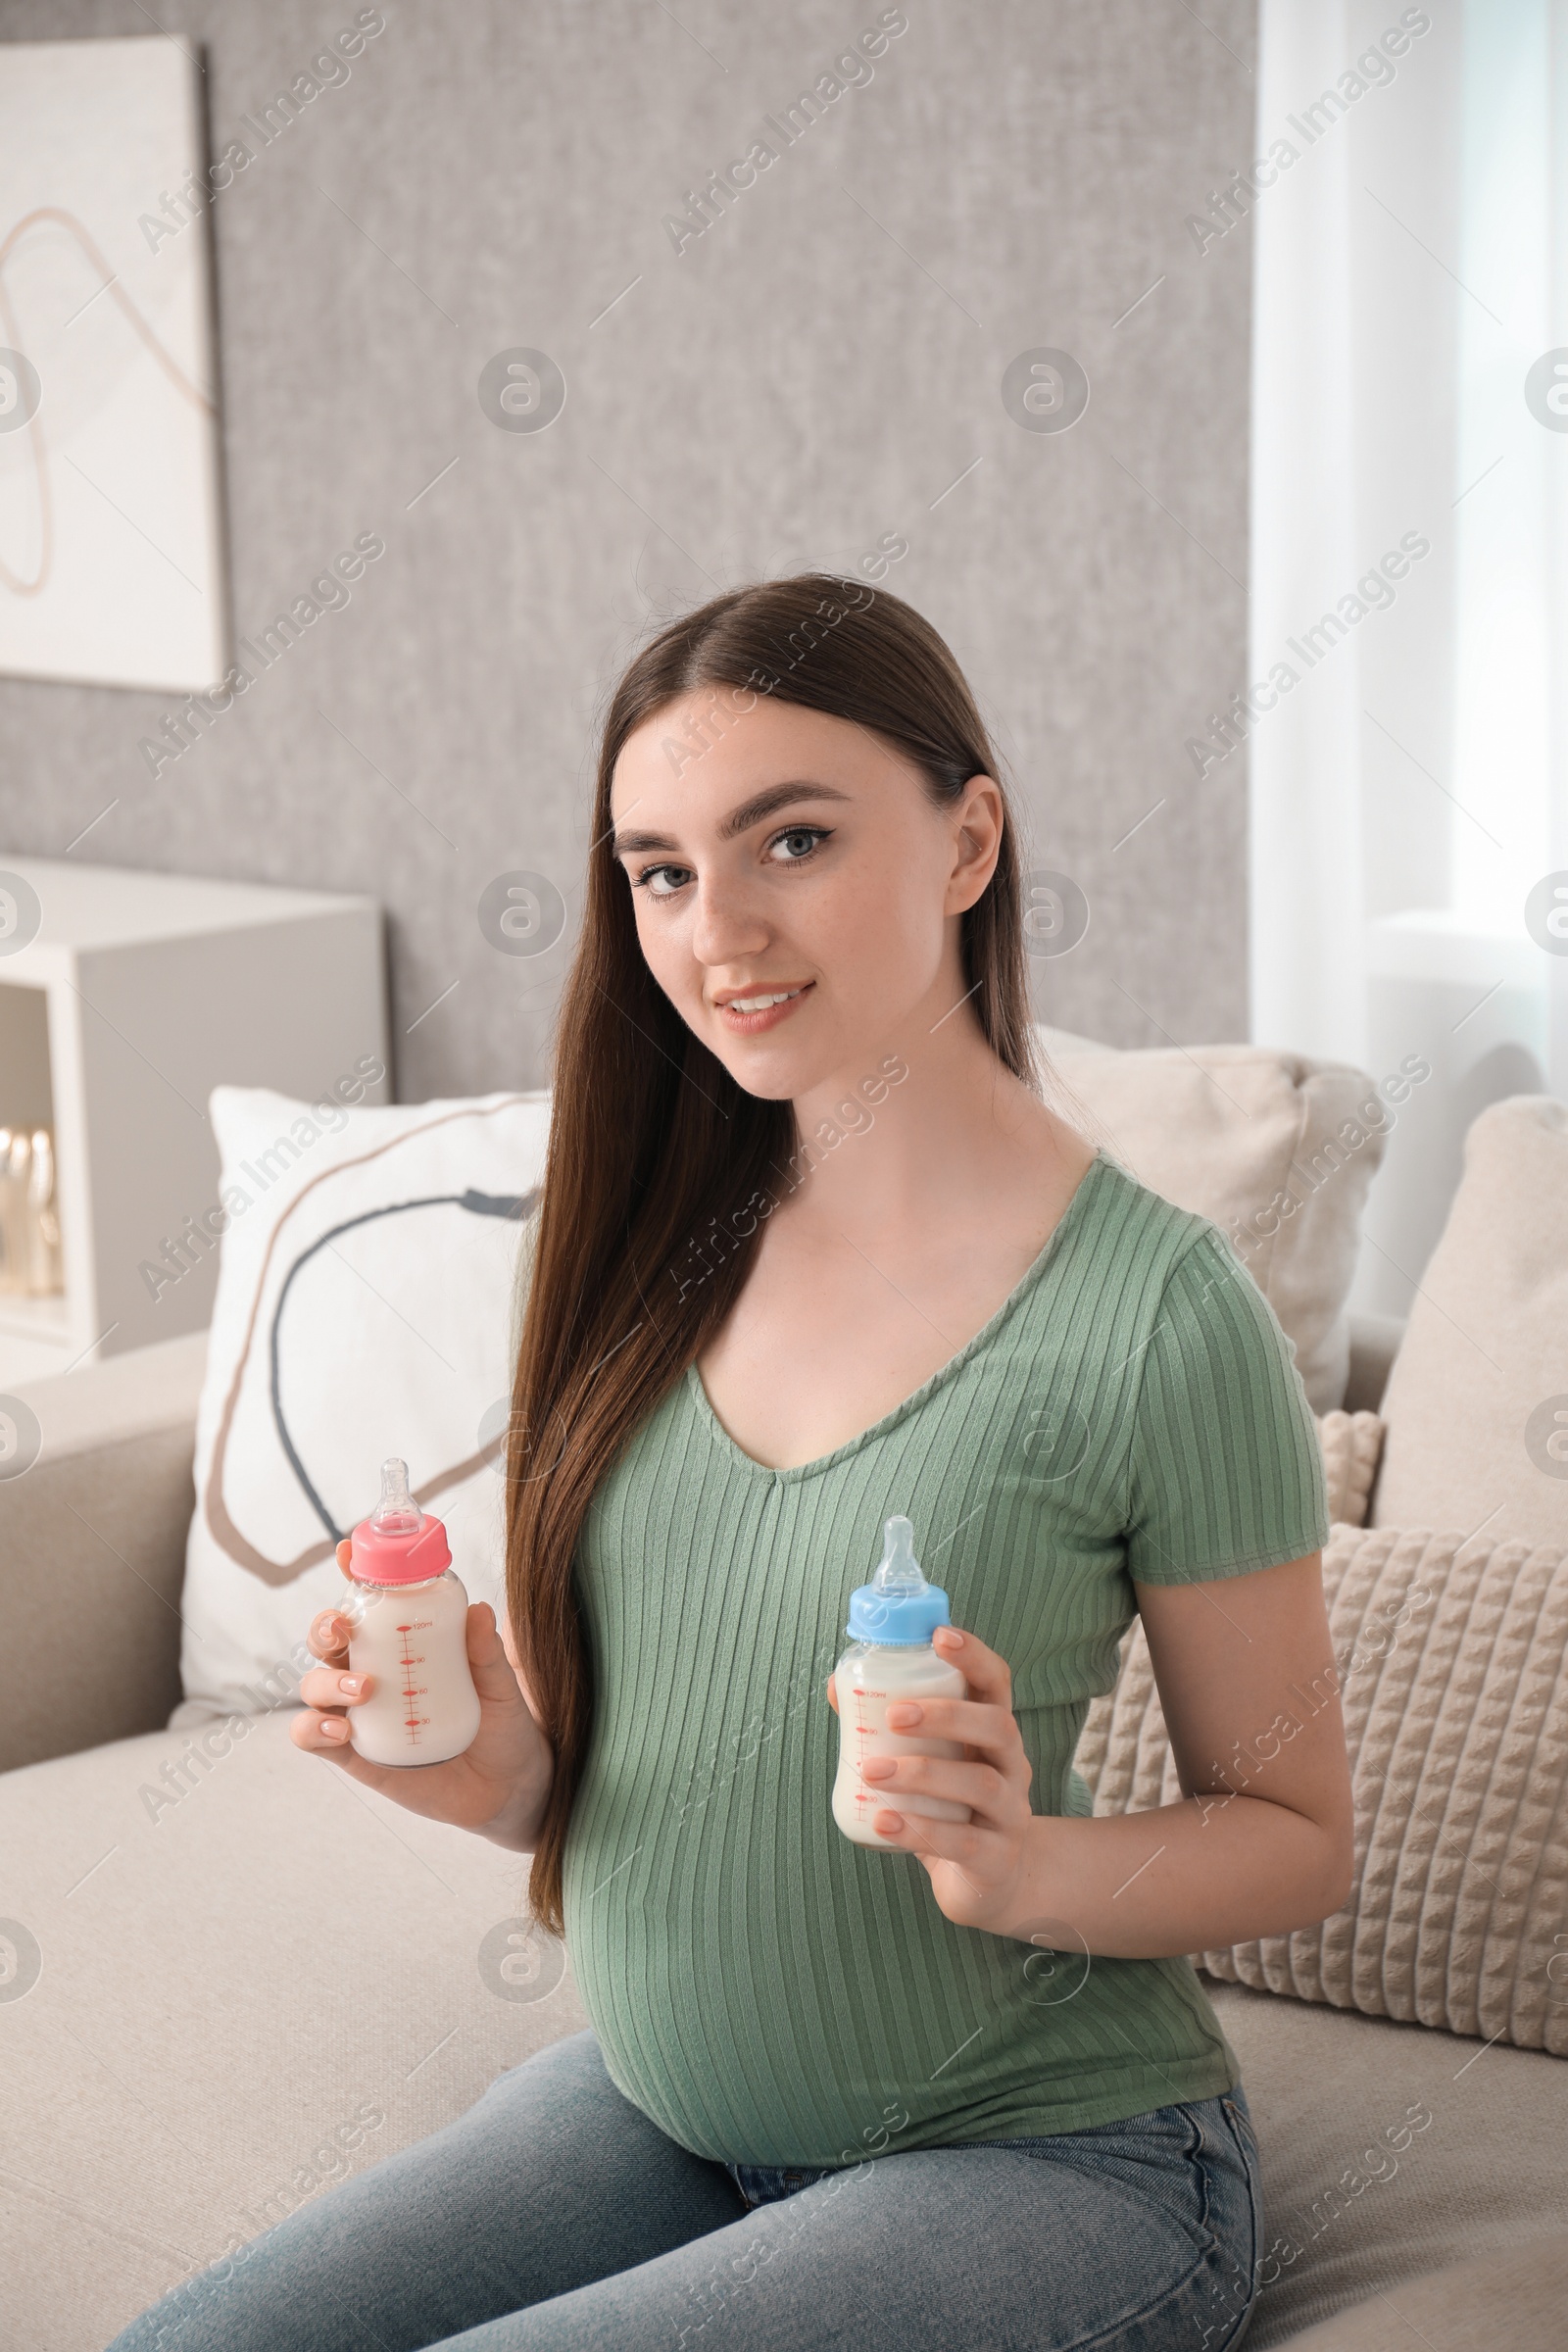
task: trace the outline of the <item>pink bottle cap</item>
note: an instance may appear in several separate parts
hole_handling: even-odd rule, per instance
[[[451,1564],[451,1553],[444,1523],[423,1513],[410,1492],[407,1463],[393,1456],[382,1465],[380,1501],[375,1512],[355,1528],[351,1539],[351,1573],[360,1582],[390,1585],[427,1581],[442,1574]]]

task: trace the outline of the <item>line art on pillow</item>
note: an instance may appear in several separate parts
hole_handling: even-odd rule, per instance
[[[385,1204],[351,1217],[328,1229],[295,1258],[281,1286],[270,1325],[270,1396],[273,1419],[280,1446],[309,1502],[335,1544],[350,1532],[336,1524],[306,1470],[285,1422],[280,1394],[279,1339],[284,1305],[296,1276],[315,1254],[346,1232],[388,1216],[425,1207],[455,1205],[471,1213],[516,1220],[526,1215],[539,1195],[499,1196],[480,1193],[470,1187],[461,1194],[443,1194]],[[475,1465],[497,1451],[499,1438],[472,1458]]]
[[[245,1332],[215,1437],[204,1501],[205,1524],[217,1544],[230,1560],[269,1587],[281,1588],[332,1556],[338,1537],[331,1532],[290,1560],[273,1560],[248,1540],[231,1517],[223,1495],[224,1466],[243,1383],[252,1362],[269,1276],[285,1241],[289,1222],[319,1186],[407,1146],[412,1140],[464,1119],[492,1118],[530,1100],[521,1094],[482,1106],[454,1109],[315,1173],[282,1212],[268,1242],[248,1313]],[[485,1467],[506,1442],[504,1432],[462,1460],[438,1472],[415,1491],[421,1506]],[[328,1529],[332,1523],[285,1437],[284,1451],[316,1514]],[[532,1196],[520,1196],[516,1215],[526,1216]],[[508,1197],[473,1194],[474,1200],[499,1200]],[[414,1205],[393,1201],[389,1210]],[[289,1274],[309,1255],[307,1248]],[[498,1207],[477,1212],[499,1215]],[[366,1221],[363,1217],[345,1221],[345,1225]]]

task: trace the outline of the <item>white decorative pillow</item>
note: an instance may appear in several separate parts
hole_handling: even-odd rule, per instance
[[[1343,1405],[1349,1361],[1348,1298],[1358,1254],[1365,1198],[1401,1102],[1421,1078],[1394,1072],[1379,1086],[1353,1068],[1258,1047],[1235,1044],[1122,1051],[1041,1025],[1036,1032],[1061,1091],[1061,1111],[1105,1145],[1139,1180],[1177,1205],[1208,1217],[1220,1228],[1269,1302],[1291,1342],[1311,1409],[1320,1414]]]
[[[1365,1409],[1352,1413],[1337,1409],[1317,1419],[1316,1426],[1324,1459],[1330,1523],[1363,1527],[1366,1522],[1368,1499],[1377,1471],[1385,1425],[1377,1414]]]
[[[1210,1975],[1275,1992],[1568,2056],[1568,1554],[1520,1543],[1475,1547],[1452,1536],[1338,1528],[1323,1558],[1335,1662],[1318,1685],[1292,1690],[1289,1715],[1298,1722],[1340,1693],[1355,1797],[1355,1883],[1347,1906],[1317,1927],[1194,1956]],[[1093,1703],[1075,1761],[1102,1814],[1151,1809],[1181,1797],[1141,1621],[1126,1636],[1116,1690]],[[1256,1794],[1267,1794],[1267,1758],[1248,1755],[1237,1767]]]
[[[1552,1098],[1523,1096],[1495,1102],[1475,1119],[1465,1140],[1463,1172],[1443,1233],[1422,1276],[1380,1408],[1389,1432],[1371,1514],[1374,1525],[1439,1528],[1568,1548],[1568,1105]]]
[[[220,1087],[211,1097],[226,1223],[196,1439],[196,1508],[187,1546],[181,1661],[184,1700],[170,1720],[174,1729],[217,1713],[253,1712],[291,1700],[308,1658],[302,1640],[314,1612],[342,1595],[334,1543],[375,1504],[381,1459],[402,1454],[420,1501],[447,1523],[457,1571],[473,1598],[503,1605],[503,1488],[498,1463],[510,1405],[512,1307],[522,1203],[542,1180],[548,1131],[548,1097],[506,1094],[387,1108],[309,1105],[267,1091]]]

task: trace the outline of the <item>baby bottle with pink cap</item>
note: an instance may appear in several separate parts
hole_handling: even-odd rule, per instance
[[[351,1540],[350,1595],[343,1612],[350,1620],[349,1669],[374,1678],[368,1698],[346,1711],[352,1745],[368,1760],[387,1767],[437,1764],[465,1752],[477,1735],[481,1710],[466,1652],[467,1594],[455,1571],[443,1522],[424,1514],[410,1492],[406,1462],[392,1457],[382,1465],[380,1501],[375,1512],[356,1527]]]

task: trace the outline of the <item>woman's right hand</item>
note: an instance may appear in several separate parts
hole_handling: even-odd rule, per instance
[[[304,1707],[290,1726],[290,1739],[303,1750],[328,1758],[344,1772],[417,1814],[482,1834],[513,1850],[531,1851],[552,1779],[554,1753],[529,1705],[511,1642],[487,1602],[467,1607],[466,1653],[480,1703],[480,1728],[466,1751],[445,1762],[413,1768],[380,1766],[360,1755],[350,1741],[348,1712],[370,1695],[374,1677],[351,1674],[349,1659],[350,1621],[343,1613],[329,1609],[317,1615],[307,1634],[308,1647],[323,1664],[306,1671],[299,1689]],[[345,1540],[336,1550],[339,1568],[348,1577],[350,1545]]]

